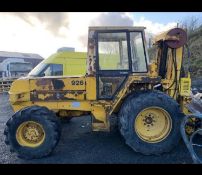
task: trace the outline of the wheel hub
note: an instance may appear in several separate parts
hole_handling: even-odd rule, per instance
[[[45,138],[45,133],[42,126],[38,123],[31,121],[27,121],[29,122],[25,122],[20,125],[17,130],[16,137],[17,140],[20,145],[25,146],[32,147],[36,147],[42,144]]]
[[[40,137],[39,131],[40,132],[37,128],[29,127],[28,127],[25,132],[24,137],[28,140],[36,142]]]
[[[151,107],[143,110],[138,114],[135,121],[135,126],[134,124],[135,131],[139,137],[141,139],[147,142],[152,143],[156,143],[161,141],[165,139],[169,134],[172,127],[172,124],[170,114],[169,116],[168,112],[161,108],[157,107]]]
[[[145,120],[145,124],[153,124],[153,118],[149,116],[150,117],[146,116],[144,122]]]

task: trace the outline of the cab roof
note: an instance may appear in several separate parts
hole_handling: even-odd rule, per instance
[[[136,27],[138,26],[134,27],[136,26],[89,26],[89,30],[122,30],[137,31],[144,31],[142,30],[146,29],[146,27],[140,26]]]

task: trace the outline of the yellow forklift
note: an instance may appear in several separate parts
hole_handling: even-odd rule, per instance
[[[8,121],[4,133],[6,137],[5,143],[22,158],[28,159],[39,158],[49,155],[55,148],[60,138],[61,130],[60,119],[91,115],[92,131],[110,131],[113,125],[112,119],[117,119],[117,123],[119,130],[127,145],[131,147],[134,151],[147,155],[159,155],[165,152],[171,151],[178,143],[181,138],[180,129],[180,125],[185,116],[192,113],[187,106],[191,101],[190,90],[191,84],[190,73],[185,77],[182,73],[183,51],[187,41],[187,34],[182,28],[175,28],[157,36],[154,43],[157,49],[155,61],[151,64],[148,54],[144,30],[144,27],[107,27],[89,27],[88,39],[87,62],[87,68],[85,76],[77,76],[27,77],[16,80],[12,85],[9,93],[10,97],[10,102],[15,113]],[[186,124],[190,134],[196,130],[195,121],[193,121],[191,126]]]

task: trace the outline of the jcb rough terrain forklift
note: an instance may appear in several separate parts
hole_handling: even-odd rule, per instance
[[[19,79],[13,83],[9,93],[11,103],[15,113],[8,121],[5,128],[6,144],[10,145],[11,151],[15,152],[22,158],[28,159],[44,157],[50,154],[56,146],[60,138],[61,133],[60,118],[69,117],[69,118],[87,115],[92,115],[92,131],[110,131],[111,127],[111,118],[117,118],[119,130],[125,141],[134,151],[142,153],[146,155],[159,155],[165,152],[169,152],[173,147],[177,145],[181,137],[180,132],[180,123],[184,116],[189,113],[186,106],[190,101],[190,88],[191,84],[190,75],[186,78],[182,76],[181,72],[183,57],[183,49],[187,39],[187,34],[183,29],[175,28],[164,33],[156,37],[155,42],[157,48],[156,61],[150,64],[145,39],[144,27],[89,27],[87,61],[87,71],[85,76],[79,77],[68,77],[64,76],[46,77],[27,77]]]

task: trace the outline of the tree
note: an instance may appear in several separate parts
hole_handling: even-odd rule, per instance
[[[195,16],[190,16],[188,17],[182,21],[180,22],[179,27],[183,28],[187,30],[188,36],[192,34],[198,27],[199,29],[200,24],[199,23],[199,18]]]

